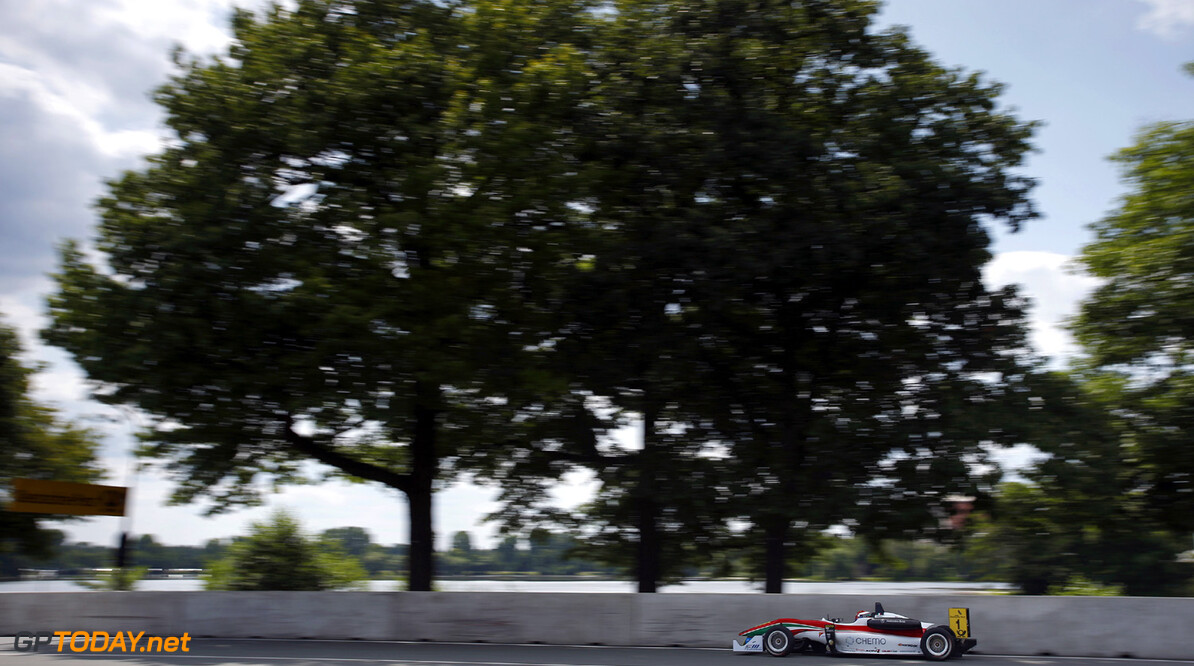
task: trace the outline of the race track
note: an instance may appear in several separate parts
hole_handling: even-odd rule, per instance
[[[60,653],[56,644],[41,647],[37,653],[15,651],[13,637],[0,638],[0,666],[119,666],[312,666],[319,664],[350,666],[369,663],[391,666],[753,666],[890,666],[908,664],[922,666],[931,663],[920,659],[892,658],[856,658],[792,655],[781,662],[764,655],[735,655],[728,649],[588,647],[454,643],[429,643],[305,640],[191,639],[188,652],[75,653],[66,648]],[[1151,666],[1165,664],[1194,664],[1193,661],[980,655],[973,654],[947,664],[981,666]]]

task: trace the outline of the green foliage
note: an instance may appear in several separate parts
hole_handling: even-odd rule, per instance
[[[1058,523],[1064,514],[1059,502],[1050,500],[1050,494],[1039,487],[1017,483],[1008,483],[1001,486],[997,499],[998,518],[980,538],[992,545],[1007,558],[1008,581],[1016,585],[1027,594],[1047,594],[1050,588],[1062,584],[1070,578],[1079,561],[1073,528],[1067,529]]]
[[[211,590],[320,590],[345,589],[359,586],[368,576],[356,559],[349,556],[326,540],[322,542],[303,535],[297,520],[285,512],[278,511],[266,522],[253,524],[251,534],[232,543],[225,557],[213,563],[205,579],[205,588]]]
[[[1089,383],[1103,393],[1122,430],[1123,457],[1138,472],[1139,487],[1157,518],[1181,533],[1194,533],[1194,453],[1185,435],[1194,424],[1189,406],[1194,393],[1194,373],[1189,362],[1194,351],[1194,285],[1190,267],[1194,261],[1194,199],[1190,197],[1194,182],[1194,121],[1160,123],[1144,128],[1133,145],[1115,156],[1129,190],[1117,210],[1092,226],[1097,239],[1085,247],[1079,259],[1086,271],[1104,281],[1082,305],[1072,328],[1086,355],[1084,366]]]
[[[1077,379],[1102,412],[1099,447],[1079,446],[1077,452],[1094,456],[1081,462],[1090,469],[1103,469],[1101,481],[1083,488],[1103,513],[1122,518],[1122,523],[1108,526],[1109,520],[1089,520],[1110,546],[1102,560],[1119,573],[1081,571],[1085,577],[1100,583],[1122,585],[1128,594],[1181,592],[1192,571],[1174,562],[1174,555],[1188,544],[1194,529],[1194,452],[1185,433],[1194,425],[1189,407],[1194,396],[1194,373],[1190,361],[1194,346],[1194,291],[1190,267],[1194,262],[1194,201],[1189,194],[1194,184],[1194,121],[1162,122],[1143,128],[1133,145],[1114,155],[1129,189],[1118,208],[1091,226],[1096,238],[1084,248],[1079,260],[1085,270],[1103,282],[1082,305],[1071,327],[1085,354],[1078,365]]]
[[[259,500],[260,475],[277,484],[301,481],[301,462],[313,458],[352,478],[385,484],[407,494],[411,515],[410,586],[429,589],[432,573],[432,494],[434,482],[457,472],[456,458],[469,450],[484,458],[498,427],[526,421],[527,384],[539,391],[533,347],[552,333],[544,326],[559,297],[553,278],[572,266],[571,224],[577,153],[567,125],[588,80],[581,48],[594,17],[585,3],[482,0],[465,4],[415,0],[303,1],[256,15],[242,10],[233,18],[233,42],[226,56],[206,61],[178,59],[179,73],[156,93],[175,141],[145,167],[114,179],[100,202],[99,265],[90,265],[75,242],[64,245],[46,340],[71,352],[108,402],[136,405],[151,421],[142,453],[165,461],[177,474],[176,502],[209,496],[215,511]]]
[[[325,530],[320,536],[321,543],[329,544],[329,548],[342,550],[346,555],[357,559],[371,579],[397,578],[400,572],[406,569],[408,547],[404,545],[384,546],[372,542],[372,538],[368,531],[359,527],[342,527]]]
[[[618,573],[616,569],[602,565],[584,556],[585,551],[573,535],[536,530],[523,547],[515,536],[505,537],[495,548],[488,550],[471,547],[467,549],[456,547],[438,556],[437,567],[444,575],[479,575],[534,574],[551,576],[593,575],[614,576]],[[468,533],[458,532],[457,537]]]
[[[1064,557],[1057,561],[1055,543],[1070,539],[1067,527],[1050,523],[1037,525],[1054,532],[1029,535],[1020,530],[1024,521],[1005,520],[996,525],[986,514],[971,515],[966,538],[952,545],[927,540],[874,542],[863,538],[807,535],[816,552],[795,556],[789,563],[792,576],[817,581],[853,581],[857,580],[1015,582],[1023,587],[1032,574],[1043,571],[1050,574],[1042,595],[1118,596],[1127,593],[1128,583],[1114,581],[1115,570],[1105,569],[1106,558],[1088,530],[1081,557]],[[437,555],[437,571],[448,576],[569,576],[621,578],[620,569],[586,558],[587,546],[570,534],[541,532],[521,544],[515,536],[504,537],[494,548],[453,548]],[[196,561],[213,570],[209,577],[230,575],[231,569],[222,560],[229,552],[229,544],[214,540],[202,546],[165,546],[147,534],[137,541],[136,559],[144,565],[123,574],[105,568],[111,561],[111,549],[85,544],[60,544],[54,557],[39,563],[38,568],[57,569],[62,577],[78,578],[87,570],[101,569],[98,582],[79,582],[92,589],[129,589],[153,569],[201,568]],[[316,543],[323,553],[340,553],[345,560],[357,559],[369,580],[393,579],[401,568],[406,547],[369,544],[360,558],[342,551],[332,534],[360,535],[362,528],[335,528],[324,532]],[[1126,547],[1138,551],[1138,559],[1127,564],[1146,568],[1142,576],[1153,579],[1153,587],[1136,587],[1141,594],[1183,594],[1182,569],[1175,563],[1166,563],[1149,552],[1148,544],[1132,538]],[[723,549],[709,566],[680,571],[684,578],[732,578],[757,580],[758,565],[749,547]],[[1032,486],[1003,486],[997,496],[1005,502],[1022,501],[1022,490]],[[1168,587],[1154,585],[1160,573],[1176,577]]]
[[[136,587],[137,583],[145,578],[150,567],[139,566],[135,567],[114,568],[102,570],[95,581],[80,581],[79,584],[88,589],[102,591],[133,591]]]
[[[411,511],[410,586],[428,590],[432,575],[432,492],[435,483],[465,470],[501,485],[506,526],[522,533],[562,518],[543,506],[552,482],[573,469],[590,468],[601,484],[597,500],[573,521],[591,554],[634,572],[643,591],[716,560],[718,549],[739,546],[734,520],[749,522],[769,589],[778,586],[797,539],[845,519],[877,541],[934,530],[947,493],[989,491],[981,443],[1009,443],[1021,400],[1022,305],[1012,291],[987,292],[979,271],[989,256],[988,220],[1017,227],[1032,216],[1029,180],[1016,175],[1033,128],[997,108],[998,85],[938,65],[901,32],[872,30],[877,4],[860,0],[745,5],[727,0],[540,1],[302,0],[261,13],[237,12],[228,55],[204,62],[179,59],[179,73],[157,93],[175,140],[143,168],[114,179],[98,205],[100,266],[90,264],[77,243],[64,244],[46,339],[70,351],[108,402],[135,405],[152,420],[142,453],[165,461],[180,479],[176,501],[210,497],[216,510],[257,501],[261,475],[278,484],[301,481],[302,462],[313,458],[349,477],[382,483],[406,493]],[[621,449],[601,440],[612,427],[636,418],[644,424],[640,446]]]
[[[993,555],[982,547],[991,543],[974,538],[950,545],[926,539],[901,541],[893,540],[877,542],[862,538],[851,537],[847,538],[829,538],[814,555],[792,564],[798,576],[818,580],[955,581],[984,582],[1006,582],[1005,554]],[[973,528],[977,530],[982,522],[980,517]]]
[[[210,540],[203,546],[198,547],[165,545],[160,543],[151,535],[142,535],[132,543],[132,557],[136,563],[156,569],[200,569],[205,567],[207,563],[223,556],[227,546],[224,542],[214,539]]]
[[[452,551],[466,556],[473,551],[470,534],[467,532],[463,531],[459,531],[453,535],[453,542]]]
[[[35,403],[30,396],[30,379],[37,369],[24,364],[21,359],[23,353],[16,331],[0,320],[0,494],[10,493],[12,478],[28,478],[88,483],[99,481],[103,475],[96,456],[99,441],[93,432],[65,421],[52,408]],[[33,561],[49,557],[61,542],[61,533],[42,526],[46,520],[72,520],[72,517],[9,512],[0,509],[0,576],[15,576],[19,558],[28,558]]]
[[[325,530],[320,536],[321,542],[328,543],[343,550],[348,555],[358,558],[362,558],[371,550],[372,542],[369,532],[363,528],[357,527],[343,527]]]
[[[1193,570],[1175,560],[1183,545],[1133,507],[1131,498],[1083,495],[1061,480],[1038,477],[1037,485],[1007,483],[1002,485],[996,498],[997,518],[976,529],[974,552],[1003,563],[996,571],[997,577],[1014,584],[1025,594],[1062,594],[1067,589],[1087,589],[1081,582],[1109,591],[1136,596],[1183,595]]]
[[[387,547],[375,544],[370,547],[368,551],[361,559],[361,563],[372,579],[393,579],[404,578],[403,572],[407,569],[408,554],[409,548],[404,545],[398,545]]]
[[[641,446],[628,450],[588,445],[571,450],[533,448],[524,470],[588,465],[602,483],[598,498],[579,518],[596,553],[637,573],[643,591],[712,556],[716,546],[735,541],[726,526],[736,518],[753,524],[769,589],[776,592],[800,535],[846,520],[875,539],[900,538],[935,530],[947,494],[989,492],[993,479],[978,472],[986,454],[976,443],[1010,444],[1018,441],[1008,425],[1026,405],[1016,386],[1026,376],[1023,305],[1012,290],[987,292],[979,271],[989,258],[986,219],[1017,226],[1034,215],[1027,197],[1031,182],[1016,174],[1033,128],[997,108],[998,86],[939,66],[901,33],[872,30],[873,2],[825,2],[747,6],[712,2],[621,2],[606,24],[593,60],[596,116],[586,128],[594,149],[582,175],[584,212],[599,233],[572,288],[578,291],[555,349],[579,386],[644,422]],[[526,494],[509,496],[516,508],[528,506]]]
[[[1073,576],[1058,588],[1051,588],[1050,594],[1061,596],[1122,596],[1124,592],[1122,586],[1110,585],[1105,585],[1088,580],[1079,576]]]

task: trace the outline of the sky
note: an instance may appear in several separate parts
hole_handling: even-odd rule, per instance
[[[45,325],[45,300],[56,263],[56,247],[64,238],[92,239],[96,222],[92,204],[110,180],[158,149],[166,135],[151,94],[173,71],[169,55],[175,43],[196,54],[213,54],[227,49],[230,0],[0,0],[0,314],[22,334],[28,362],[45,364],[35,381],[35,398],[105,433],[101,454],[113,484],[132,486],[128,528],[170,544],[195,544],[242,533],[278,506],[296,513],[310,532],[352,524],[368,529],[378,544],[407,542],[406,505],[399,492],[367,485],[336,482],[296,487],[269,497],[266,505],[207,518],[204,505],[165,506],[172,483],[160,470],[131,471],[129,430],[137,419],[87,399],[87,387],[79,370],[62,351],[39,344],[36,331]],[[1039,182],[1033,197],[1041,216],[1016,233],[997,229],[986,277],[992,287],[1015,282],[1032,300],[1032,341],[1037,351],[1060,366],[1076,349],[1061,325],[1096,282],[1072,268],[1072,259],[1091,238],[1087,226],[1115,208],[1125,189],[1116,166],[1106,158],[1130,143],[1146,123],[1194,118],[1194,80],[1181,73],[1182,64],[1194,59],[1194,0],[890,0],[879,15],[879,26],[901,25],[943,65],[977,72],[1006,86],[1001,99],[1021,119],[1041,122],[1033,142],[1037,149],[1021,170]],[[494,526],[478,522],[494,506],[495,491],[460,482],[438,493],[435,520],[440,548],[459,530],[471,531],[478,545],[491,545]],[[100,517],[61,526],[72,540],[111,544],[122,527],[120,518]],[[583,500],[590,487],[581,478],[556,492],[565,506]],[[1023,450],[1008,455],[1011,464],[1025,460]]]

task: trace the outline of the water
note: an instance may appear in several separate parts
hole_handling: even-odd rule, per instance
[[[874,582],[868,581],[822,582],[788,581],[784,588],[786,594],[848,594],[871,595],[936,594],[976,594],[1005,592],[1012,589],[1012,585],[1001,583],[934,582]],[[537,592],[560,593],[634,593],[637,585],[632,581],[602,580],[488,580],[440,580],[435,583],[437,590],[448,592]],[[736,580],[701,580],[660,587],[662,593],[697,593],[750,594],[762,592],[762,584]],[[72,580],[26,580],[0,583],[0,593],[23,592],[74,592],[91,591]],[[137,591],[202,591],[202,580],[189,579],[155,579],[139,581]],[[375,580],[367,582],[369,591],[399,591],[402,584],[395,581]]]
[[[784,586],[785,594],[851,594],[874,595],[925,594],[961,594],[1003,592],[1013,589],[1011,585],[998,583],[934,582],[875,582],[869,581],[821,582],[787,581]],[[437,581],[436,586],[444,591],[562,592],[619,593],[634,593],[638,585],[632,581],[515,581],[490,580]],[[752,583],[744,580],[695,580],[676,585],[662,586],[659,591],[666,593],[755,594],[762,592],[763,582]]]

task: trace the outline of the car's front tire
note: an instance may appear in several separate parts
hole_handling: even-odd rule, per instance
[[[769,630],[764,637],[764,646],[767,653],[773,656],[780,657],[788,655],[792,650],[795,644],[794,638],[789,630],[785,627],[781,626],[777,626]]]
[[[942,661],[949,658],[953,654],[956,642],[955,637],[949,629],[939,626],[928,628],[922,636],[920,644],[921,650],[925,657],[934,661]]]

